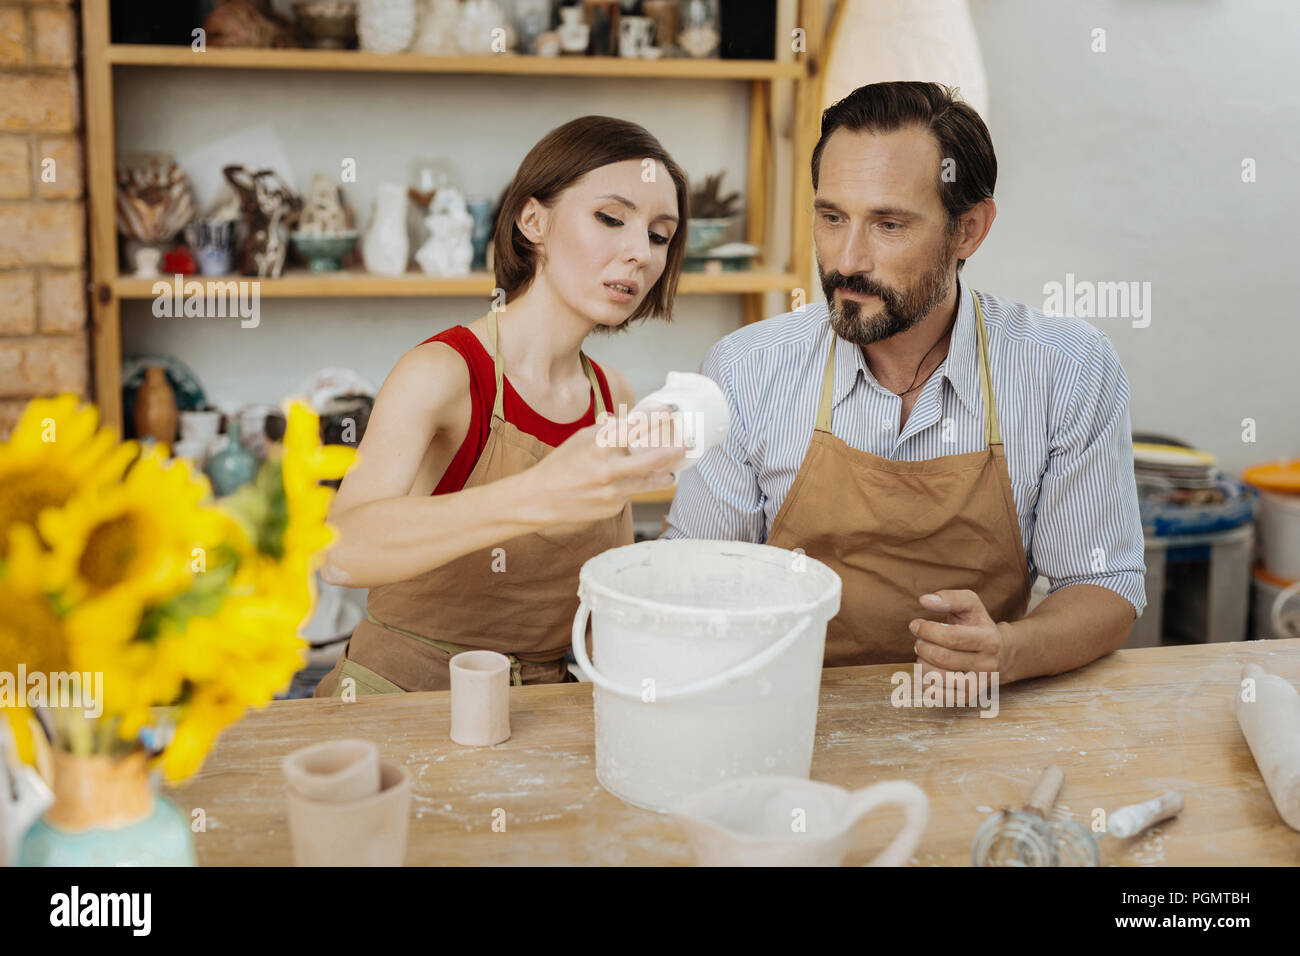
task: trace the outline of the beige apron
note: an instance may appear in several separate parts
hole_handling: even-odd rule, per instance
[[[314,690],[317,697],[340,695],[344,676],[354,679],[356,694],[449,689],[449,658],[462,650],[485,649],[501,652],[511,659],[512,683],[555,683],[567,679],[566,652],[577,607],[578,572],[583,562],[606,550],[634,542],[630,502],[617,516],[593,522],[561,525],[526,534],[461,557],[413,578],[369,589],[366,619],[355,629],[339,661]],[[485,485],[530,468],[554,449],[504,420],[502,371],[495,312],[487,324],[494,355],[495,395],[489,438],[464,487]],[[593,368],[585,353],[579,356],[594,393],[597,417],[607,409]]]
[[[853,448],[830,432],[836,336],[832,330],[818,413],[808,452],[772,525],[767,544],[790,549],[798,548],[837,571],[844,583],[840,613],[829,624],[824,661],[826,666],[911,662],[916,659],[909,623],[914,618],[943,619],[919,605],[920,595],[944,589],[968,589],[976,593],[995,622],[1013,621],[1025,616],[1031,583],[998,422],[990,372],[986,331],[979,299],[974,294],[987,449],[920,461],[895,461]]]

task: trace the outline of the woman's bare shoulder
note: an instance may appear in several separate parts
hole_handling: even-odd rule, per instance
[[[621,405],[625,406],[629,409],[636,404],[636,396],[634,390],[624,373],[611,365],[601,364],[600,367],[607,379],[615,410]]]
[[[381,391],[404,396],[411,402],[430,409],[443,408],[468,392],[470,381],[469,371],[464,357],[453,347],[442,340],[423,343],[409,350],[397,362],[388,376]]]

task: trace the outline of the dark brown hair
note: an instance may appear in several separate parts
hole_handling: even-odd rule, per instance
[[[954,160],[957,174],[953,181],[944,181],[941,168],[937,187],[948,216],[949,230],[955,229],[958,218],[986,198],[993,196],[997,173],[997,161],[989,132],[983,120],[971,106],[957,98],[957,90],[937,83],[914,81],[892,81],[862,86],[826,109],[822,116],[820,138],[812,154],[811,168],[813,188],[817,189],[821,155],[832,133],[839,129],[877,133],[891,132],[907,126],[918,126],[928,130],[936,138],[941,158]],[[966,260],[958,260],[959,271]]]
[[[507,303],[529,289],[541,260],[541,251],[522,234],[515,223],[530,196],[549,207],[561,192],[589,172],[606,165],[631,160],[654,159],[663,165],[674,182],[680,220],[668,245],[664,272],[627,322],[647,316],[669,320],[685,253],[688,209],[688,182],[685,174],[653,135],[636,123],[605,116],[594,115],[577,118],[549,132],[526,155],[501,201],[494,236],[494,269],[497,286],[505,292]]]

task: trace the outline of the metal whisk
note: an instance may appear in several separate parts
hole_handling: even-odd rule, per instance
[[[977,866],[1058,866],[1059,860],[1053,824],[1046,818],[1056,800],[1063,782],[1063,772],[1055,764],[1045,769],[1027,803],[1019,810],[1004,808],[989,816],[977,832],[972,847],[972,865]]]

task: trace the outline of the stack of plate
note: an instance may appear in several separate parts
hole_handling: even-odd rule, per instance
[[[1133,446],[1135,476],[1140,484],[1159,486],[1176,491],[1186,491],[1215,488],[1216,456],[1192,448],[1135,442]]]

